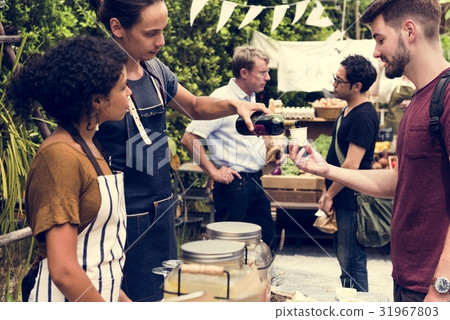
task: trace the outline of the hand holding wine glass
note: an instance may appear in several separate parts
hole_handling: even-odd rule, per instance
[[[289,145],[289,155],[292,161],[296,164],[298,168],[304,171],[321,176],[323,176],[327,174],[329,170],[329,166],[319,152],[314,149],[309,142],[310,141],[305,141],[304,147],[302,148],[298,144],[291,141]]]

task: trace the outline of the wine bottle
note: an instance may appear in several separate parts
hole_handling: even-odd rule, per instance
[[[283,116],[279,114],[264,114],[261,112],[256,112],[251,116],[251,120],[254,126],[254,133],[249,131],[245,122],[242,117],[238,117],[235,124],[236,129],[240,134],[245,135],[279,135],[284,133],[286,129],[293,128],[300,128],[302,123],[298,120],[285,120]]]

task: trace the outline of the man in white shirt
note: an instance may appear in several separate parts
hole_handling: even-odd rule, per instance
[[[262,137],[241,135],[236,131],[235,124],[238,115],[233,115],[219,119],[211,120],[194,121],[189,124],[181,141],[182,145],[187,149],[191,156],[214,181],[213,197],[216,212],[215,221],[242,221],[261,225],[263,241],[274,250],[276,249],[276,233],[271,214],[270,203],[264,192],[260,178],[266,161],[266,146]],[[235,47],[232,63],[233,78],[226,85],[215,90],[210,96],[223,99],[237,99],[255,102],[255,93],[263,91],[266,84],[270,79],[268,66],[269,58],[264,52],[256,48],[248,46]],[[211,161],[206,155],[204,145],[208,145]]]

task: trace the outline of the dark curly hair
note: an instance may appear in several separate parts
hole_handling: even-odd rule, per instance
[[[92,5],[96,12],[99,20],[110,30],[110,22],[111,18],[117,18],[120,22],[123,28],[127,29],[131,29],[134,25],[140,22],[140,17],[141,11],[145,9],[149,6],[160,2],[164,2],[164,0],[90,0],[91,5]]]
[[[342,60],[341,64],[346,70],[346,76],[351,85],[360,82],[362,85],[360,92],[363,93],[367,91],[372,85],[375,82],[377,74],[376,70],[373,65],[369,60],[364,57],[360,55],[351,55]]]
[[[127,54],[111,40],[89,36],[87,37],[77,37],[64,40],[44,54],[35,55],[18,72],[14,74],[7,90],[8,98],[13,104],[15,112],[25,118],[29,117],[32,113],[31,107],[34,101],[40,103],[48,115],[52,117],[60,124],[78,124],[84,113],[89,120],[92,110],[92,99],[98,96],[107,97],[119,79],[128,58]]]

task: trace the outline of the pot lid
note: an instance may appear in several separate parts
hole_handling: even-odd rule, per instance
[[[226,222],[219,222],[211,223],[206,226],[206,233],[208,238],[212,239],[233,240],[238,241],[257,240],[261,239],[262,233],[260,225],[244,222],[224,221]]]
[[[218,263],[242,259],[244,256],[244,244],[235,241],[219,240],[201,240],[183,244],[181,247],[181,251],[180,255],[181,259],[201,263]]]

